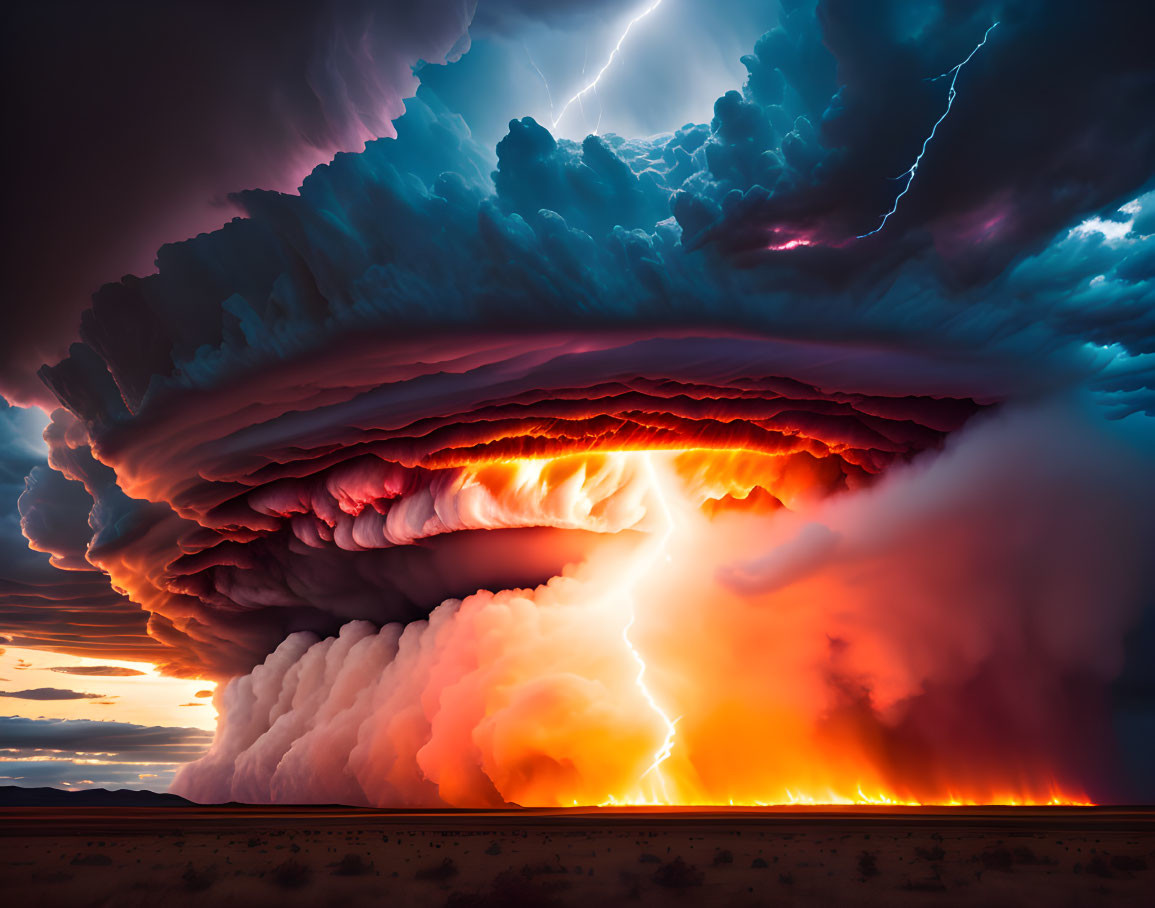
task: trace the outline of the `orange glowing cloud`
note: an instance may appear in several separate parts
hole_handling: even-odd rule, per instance
[[[424,621],[383,627],[353,621],[332,638],[294,634],[251,674],[230,682],[221,695],[225,723],[212,752],[180,774],[174,790],[199,800],[303,801],[414,805],[729,804],[1075,804],[1089,801],[1072,748],[1086,715],[1044,709],[1059,664],[1110,677],[1098,647],[1079,643],[1091,628],[1021,637],[1025,613],[1012,576],[976,576],[969,567],[1010,556],[1023,576],[1045,577],[1050,612],[1078,621],[1083,563],[1067,572],[1048,553],[1074,546],[1116,576],[1134,554],[1097,544],[1093,532],[1059,517],[1094,504],[1100,491],[1092,486],[1043,508],[1028,545],[1004,514],[1038,513],[1054,475],[1084,476],[1087,462],[1126,454],[1072,438],[1062,458],[1029,441],[1078,428],[1066,413],[1045,412],[1014,423],[991,422],[933,461],[894,471],[872,488],[845,495],[819,460],[736,451],[624,452],[478,465],[455,475],[447,502],[428,511],[448,527],[454,521],[448,503],[467,499],[489,515],[520,503],[535,520],[594,524],[617,540],[541,587],[472,595],[442,604]],[[778,506],[710,511],[708,501],[749,499],[756,488]]]
[[[641,341],[620,335],[399,344],[358,357],[322,356],[294,375],[257,373],[241,393],[226,384],[157,397],[131,418],[79,420],[59,411],[47,431],[53,467],[84,485],[98,521],[84,558],[149,615],[148,633],[166,651],[165,672],[219,681],[220,726],[212,751],[182,772],[174,789],[197,800],[283,801],[385,805],[1073,802],[1096,798],[1109,758],[1096,749],[1097,695],[1118,667],[1110,656],[1133,616],[1144,558],[1127,540],[1143,539],[1148,511],[1120,492],[1142,463],[1124,436],[1076,406],[1038,405],[1009,417],[972,383],[896,356],[869,358],[840,349],[677,334]],[[1106,519],[1120,529],[1109,544],[1092,528]],[[1085,605],[1101,592],[1112,607],[1093,614]],[[203,683],[192,681],[180,703],[194,703]]]

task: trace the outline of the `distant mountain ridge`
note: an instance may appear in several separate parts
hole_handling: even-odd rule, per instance
[[[108,790],[103,788],[85,789],[70,791],[48,787],[24,787],[7,785],[0,787],[0,807],[69,807],[82,806],[105,807],[168,807],[193,806],[192,802],[173,794],[127,789]]]

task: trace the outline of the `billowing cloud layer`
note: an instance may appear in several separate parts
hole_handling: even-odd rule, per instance
[[[60,571],[107,575],[115,595],[143,607],[170,670],[234,679],[220,699],[224,720],[214,751],[179,781],[192,797],[411,803],[561,803],[616,798],[684,799],[854,797],[853,781],[908,798],[1050,796],[1057,790],[1113,795],[1105,685],[1121,670],[1123,638],[1150,600],[1152,368],[1152,125],[1141,117],[1155,90],[1134,4],[884,4],[865,18],[860,4],[788,4],[745,60],[749,81],[716,102],[713,121],[642,139],[559,140],[533,118],[514,119],[494,154],[476,144],[464,120],[423,89],[387,138],[314,170],[296,195],[250,190],[232,198],[247,215],[216,232],[160,249],[157,274],[105,286],[96,295],[68,357],[40,372],[62,408],[45,431],[49,469],[32,470],[20,504],[23,533]],[[900,210],[881,233],[859,241],[893,200],[894,183],[944,108],[946,85],[930,79],[960,61],[996,19],[1000,25],[958,82],[958,94]],[[666,538],[674,568],[652,577],[640,553]],[[654,691],[636,681],[635,618]],[[1043,87],[1071,99],[1067,111],[1036,103]]]
[[[1074,409],[1049,407],[990,419],[935,456],[895,470],[870,491],[833,498],[769,518],[738,514],[703,523],[678,502],[669,563],[629,592],[630,557],[588,565],[535,590],[484,592],[439,606],[426,621],[384,627],[352,621],[334,638],[291,635],[260,667],[225,688],[219,702],[228,720],[208,756],[180,773],[173,789],[194,799],[421,805],[563,804],[630,798],[662,742],[666,728],[634,680],[636,663],[617,632],[633,607],[655,694],[679,720],[661,795],[680,801],[788,800],[791,788],[820,797],[855,797],[854,786],[914,799],[1030,797],[1041,800],[1088,785],[1098,798],[1121,795],[1119,782],[1099,773],[1112,747],[1093,691],[1122,666],[1120,639],[1141,608],[1153,578],[1142,553],[1154,530],[1152,489],[1130,498],[1152,440],[1149,427],[1133,424],[1088,435],[1097,417]],[[1119,538],[1102,536],[1103,523],[1118,529]]]
[[[137,605],[112,589],[107,575],[93,568],[83,557],[92,533],[87,521],[92,502],[80,484],[65,480],[59,472],[49,469],[45,448],[39,437],[45,425],[40,411],[11,407],[0,400],[0,626],[9,644],[51,649],[77,655],[100,655],[108,658],[151,661],[161,649],[146,633],[146,617]]]
[[[4,293],[13,301],[4,341],[0,387],[20,400],[45,399],[29,375],[41,362],[65,352],[73,322],[99,284],[128,272],[150,272],[158,244],[216,228],[236,213],[225,194],[241,185],[291,192],[310,169],[340,151],[359,151],[367,140],[391,134],[391,123],[417,85],[411,69],[420,62],[441,63],[466,51],[477,0],[425,0],[421,3],[355,0],[310,0],[306,2],[172,3],[161,6],[118,0],[95,7],[64,0],[4,7],[4,83],[21,87],[7,99],[12,138],[5,146],[6,171],[24,174],[5,191]],[[536,4],[506,0],[483,2],[484,28],[501,31],[512,22],[567,16],[586,4]],[[107,230],[105,211],[117,210],[117,229]],[[616,3],[606,1],[599,12],[612,14]],[[53,266],[67,256],[69,268]]]
[[[83,426],[60,410],[46,434],[53,446],[52,460],[95,495],[98,532],[85,556],[152,612],[151,633],[181,648],[170,657],[193,668],[247,669],[291,630],[335,631],[347,618],[363,617],[382,622],[423,616],[436,601],[477,589],[540,583],[591,544],[581,533],[614,533],[635,528],[641,513],[628,507],[636,482],[612,463],[531,476],[485,467],[492,462],[612,450],[730,448],[804,464],[824,492],[864,484],[890,464],[937,445],[980,407],[968,394],[992,395],[986,381],[924,359],[720,335],[636,339],[632,335],[589,333],[578,337],[542,336],[365,345],[293,364],[293,385],[274,369],[260,380],[266,404],[254,404],[251,388],[238,399],[233,388],[186,390],[179,404],[132,429],[132,442],[117,460],[117,486],[104,483],[106,467],[91,459]],[[462,531],[521,530],[517,547],[488,534],[461,536]],[[116,447],[116,416],[109,416],[108,451]],[[910,395],[916,382],[928,393]]]

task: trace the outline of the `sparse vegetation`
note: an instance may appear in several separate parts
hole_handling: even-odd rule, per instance
[[[904,884],[903,888],[909,891],[924,892],[944,892],[946,887],[937,875],[918,880],[909,880]]]
[[[682,857],[678,856],[671,861],[664,864],[655,872],[652,878],[657,885],[677,891],[683,890],[702,885],[704,878],[702,872],[694,866],[687,863]]]
[[[191,892],[201,892],[210,888],[218,878],[215,868],[211,867],[198,869],[190,862],[181,877],[184,890]]]
[[[1030,848],[1026,846],[1018,846],[1012,851],[1013,861],[1016,865],[1023,865],[1028,866],[1054,864],[1053,860],[1039,856]]]
[[[547,887],[537,883],[521,874],[506,870],[495,878],[488,889],[477,892],[456,892],[451,894],[445,904],[447,908],[553,908],[559,904],[553,892],[559,886],[556,882]]]
[[[1110,861],[1110,867],[1115,870],[1125,873],[1132,873],[1146,870],[1148,866],[1145,859],[1129,855],[1114,855]]]
[[[272,882],[283,889],[299,889],[305,887],[311,880],[312,872],[309,866],[295,858],[291,858],[276,867],[273,871],[271,877]]]
[[[746,908],[761,904],[840,905],[864,899],[882,904],[1089,904],[1121,907],[1142,904],[1155,876],[1148,836],[1129,829],[1084,831],[1071,822],[1030,827],[1025,812],[1008,825],[956,824],[875,826],[867,843],[860,826],[823,823],[790,827],[743,818],[710,827],[662,822],[649,825],[632,816],[628,823],[544,819],[513,827],[468,819],[459,830],[445,820],[386,816],[337,822],[315,831],[284,822],[249,821],[222,833],[219,824],[199,829],[197,819],[182,820],[179,836],[169,827],[154,835],[110,830],[102,847],[91,830],[21,838],[10,831],[0,852],[1,887],[13,905],[116,904],[121,893],[134,904],[155,900],[202,905],[332,905],[345,907],[405,905],[457,908],[540,908],[715,904]]]
[[[522,875],[528,879],[543,875],[567,874],[567,869],[563,866],[546,862],[542,862],[537,864],[528,864],[523,866],[521,870]]]
[[[439,864],[418,870],[415,874],[416,879],[434,882],[440,882],[447,881],[457,875],[459,871],[455,862],[450,858],[446,858]]]
[[[1012,853],[1004,847],[988,848],[978,856],[985,870],[995,870],[1005,872],[1012,872],[1014,862]]]
[[[70,861],[71,865],[92,867],[103,866],[110,866],[113,862],[111,858],[107,855],[96,853],[83,855],[78,854]]]
[[[374,865],[370,862],[367,862],[360,854],[352,853],[348,853],[338,862],[334,866],[333,875],[348,876],[358,876],[366,874],[372,871]]]

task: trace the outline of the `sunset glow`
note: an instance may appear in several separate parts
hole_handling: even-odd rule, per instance
[[[217,716],[211,701],[216,682],[209,680],[185,679],[162,675],[153,664],[69,655],[9,646],[0,651],[0,712],[4,715],[62,719],[111,720],[154,726],[169,724],[179,715],[180,725],[211,730],[215,728]],[[72,688],[84,696],[60,700],[26,699],[10,693],[44,688]]]

